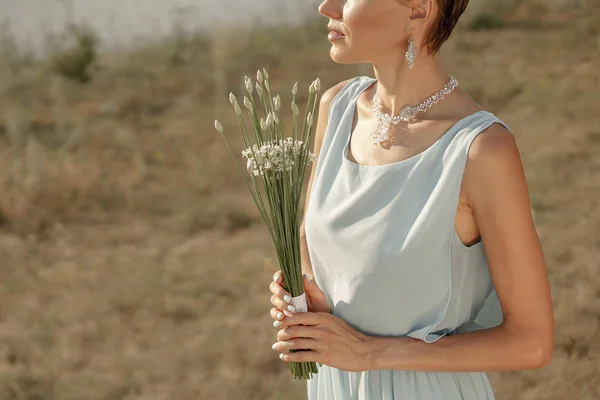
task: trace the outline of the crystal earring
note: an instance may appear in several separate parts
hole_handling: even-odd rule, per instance
[[[414,69],[414,62],[416,57],[416,53],[414,43],[412,39],[412,34],[408,42],[408,50],[405,55],[405,56],[408,61],[408,65],[410,69]]]

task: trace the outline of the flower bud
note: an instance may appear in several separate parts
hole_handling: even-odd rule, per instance
[[[277,96],[273,98],[274,108],[275,111],[279,110],[281,106],[281,102],[280,97],[278,94]]]
[[[263,130],[267,130],[268,127],[265,120],[262,117],[260,120],[260,125],[262,129]]]
[[[266,123],[269,128],[273,123],[273,117],[271,112],[269,112],[268,116],[267,114]]]
[[[236,97],[235,96],[231,91],[229,95],[229,100],[232,105],[237,101]]]
[[[262,84],[263,80],[263,76],[260,70],[258,70],[257,73],[257,81],[260,83],[258,84]]]
[[[251,109],[252,107],[250,100],[245,96],[244,97],[243,102],[245,107],[248,109]]]
[[[251,80],[246,76],[245,78],[246,80],[245,85],[248,92],[248,93],[252,94],[253,90],[253,88]]]
[[[258,95],[258,96],[262,98],[263,92],[262,86],[257,82],[255,86],[256,91]]]
[[[269,75],[266,69],[263,66],[263,74],[265,79],[267,80],[269,79]]]
[[[298,116],[299,114],[299,107],[294,103],[292,103],[291,106],[293,112],[295,116]]]
[[[223,133],[223,128],[221,124],[218,120],[215,120],[215,128],[219,133]]]
[[[280,121],[278,116],[277,113],[273,113],[273,118],[275,123],[278,124],[279,124]]]
[[[309,127],[312,126],[313,122],[313,117],[312,112],[309,112],[307,116],[307,123]]]
[[[235,111],[237,114],[241,114],[241,110],[237,101],[234,104]]]
[[[314,93],[315,89],[315,82],[313,81],[309,87],[309,92],[310,94]]]
[[[268,80],[266,80],[264,81],[265,87],[267,90],[268,91],[270,92],[270,85]]]
[[[320,79],[321,78],[317,78],[315,82],[315,89],[316,91],[320,91],[321,86]]]
[[[296,82],[293,86],[292,90],[292,94],[295,95],[297,94],[298,87],[298,83]]]

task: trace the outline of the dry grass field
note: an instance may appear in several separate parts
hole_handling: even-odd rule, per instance
[[[293,83],[298,80],[303,104],[309,83],[318,76],[326,87],[352,76],[373,74],[367,66],[337,65],[330,60],[324,17],[299,28],[259,29],[244,34],[225,27],[210,38],[183,31],[164,42],[123,54],[95,54],[85,33],[72,33],[81,40],[72,50],[58,51],[47,61],[32,60],[3,38],[0,62],[0,400],[138,400],[303,399],[306,383],[292,381],[287,367],[270,348],[276,330],[271,326],[268,284],[278,265],[267,231],[223,143],[211,124],[216,117],[223,122],[234,147],[241,145],[227,94],[242,92],[243,77],[264,66],[269,70],[274,91],[288,104]],[[490,374],[498,400],[600,400],[600,16],[600,2],[569,0],[489,1],[473,3],[443,53],[446,65],[473,98],[508,123],[517,137],[528,179],[535,218],[548,264],[557,323],[555,355],[551,365],[542,370]]]

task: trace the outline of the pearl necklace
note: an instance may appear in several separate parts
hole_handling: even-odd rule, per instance
[[[438,102],[454,90],[458,86],[458,82],[454,77],[450,76],[450,80],[443,88],[423,102],[414,107],[407,105],[395,116],[392,118],[389,114],[381,112],[381,103],[379,95],[378,87],[374,97],[373,109],[378,121],[376,130],[371,133],[373,139],[375,144],[386,141],[388,138],[389,130],[392,123],[395,125],[402,121],[407,122],[413,121],[417,113],[421,111],[425,112],[432,106]]]

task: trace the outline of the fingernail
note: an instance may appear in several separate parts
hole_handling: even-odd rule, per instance
[[[274,321],[273,324],[274,327],[277,328],[281,325],[280,321]]]
[[[276,316],[277,318],[277,319],[281,320],[283,317],[283,313],[279,312],[278,312]]]
[[[279,276],[278,273],[275,273],[273,276],[273,280],[276,281],[277,281]]]
[[[292,305],[290,305],[286,308],[291,312],[295,312],[296,311],[296,307]]]
[[[282,361],[284,357],[284,355],[282,352],[279,356],[279,357]]]
[[[284,301],[287,303],[290,303],[292,298],[291,296],[286,294],[284,297]]]
[[[307,274],[303,274],[303,275],[308,282],[312,282],[312,281]]]
[[[275,343],[272,345],[272,349],[275,350],[277,349],[277,343]]]

